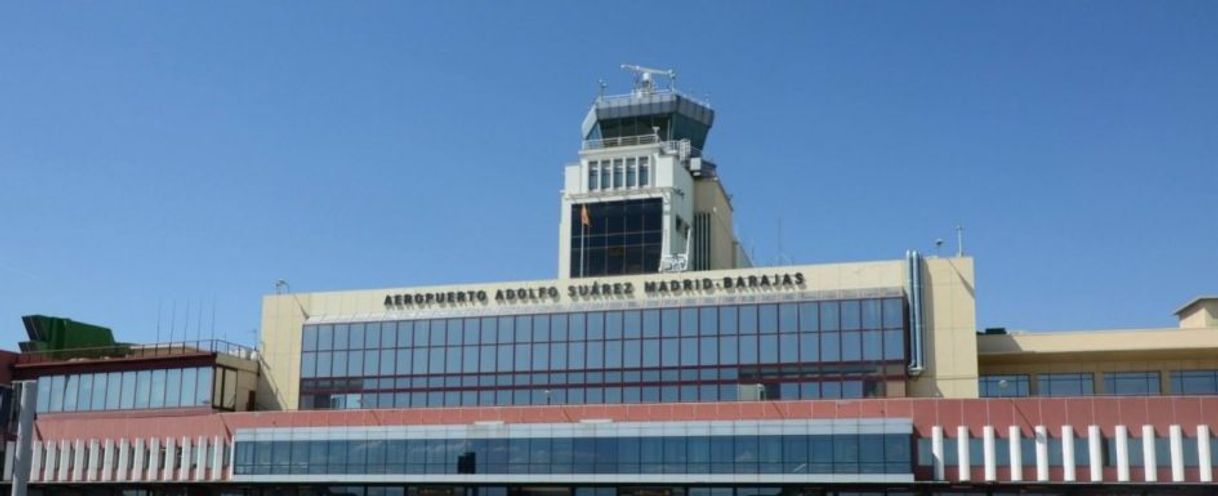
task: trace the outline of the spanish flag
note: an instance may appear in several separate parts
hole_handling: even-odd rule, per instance
[[[580,214],[581,218],[581,224],[584,226],[590,226],[591,222],[588,210],[585,203],[585,205],[581,205],[581,212]]]

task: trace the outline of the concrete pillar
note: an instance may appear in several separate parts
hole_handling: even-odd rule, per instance
[[[71,473],[71,481],[84,481],[84,471],[87,462],[86,457],[86,447],[84,440],[78,439],[74,442],[73,453],[73,463]]]
[[[1063,462],[1063,480],[1067,482],[1075,482],[1077,479],[1074,443],[1074,434],[1073,427],[1069,425],[1063,425],[1061,431],[1062,458]]]
[[[125,438],[121,438],[118,444],[117,466],[115,467],[114,478],[117,481],[126,481],[128,477],[128,467],[130,467],[130,451],[129,441]]]
[[[154,437],[148,439],[147,459],[146,463],[147,467],[145,475],[145,480],[150,481],[154,481],[159,480],[159,469],[162,458],[160,450],[160,439]]]
[[[235,438],[230,438],[226,443],[227,448],[225,451],[224,459],[226,462],[226,466],[227,480],[232,480],[234,476],[235,458]]]
[[[1102,432],[1099,426],[1091,424],[1088,428],[1088,440],[1090,479],[1094,482],[1101,482],[1103,479],[1103,471],[1102,442],[1103,444]]]
[[[996,481],[997,477],[995,436],[995,432],[993,426],[987,425],[983,427],[983,446],[984,468],[984,475],[985,481]]]
[[[968,427],[964,426],[957,426],[957,440],[956,444],[958,459],[958,481],[968,481],[971,479],[969,433]]]
[[[1034,426],[1034,434],[1036,462],[1036,472],[1038,481],[1049,481],[1048,437],[1047,428],[1042,425]]]
[[[1142,425],[1142,450],[1144,473],[1144,480],[1147,482],[1157,482],[1156,437],[1153,425]]]
[[[224,445],[219,436],[214,436],[212,442],[212,450],[209,476],[211,481],[217,481],[221,479],[221,475],[223,468]]]
[[[42,479],[42,471],[43,459],[45,455],[43,448],[44,444],[42,442],[34,441],[32,449],[31,464],[29,476],[31,481],[36,481]]]
[[[115,457],[114,450],[114,443],[112,439],[105,439],[102,448],[102,463],[101,467],[100,480],[105,481],[111,481],[113,477]]]
[[[72,464],[72,446],[70,442],[66,440],[61,440],[59,448],[59,460],[57,478],[58,481],[69,481],[70,471]]]
[[[16,442],[12,441],[7,441],[5,445],[3,465],[3,470],[0,474],[0,479],[7,481],[11,480],[14,472],[14,467],[13,467],[15,458]]]
[[[165,448],[164,450],[163,469],[161,475],[161,480],[168,481],[173,480],[173,472],[176,460],[175,458],[176,450],[175,442],[173,438],[165,438],[164,443]]]
[[[11,480],[11,496],[26,496],[30,477],[32,472],[31,465],[35,441],[34,420],[37,406],[38,386],[37,381],[14,382],[14,386],[20,385],[20,395],[12,399],[14,406],[18,413],[16,438],[14,442],[6,446],[6,456],[4,472],[4,479]]]
[[[1196,430],[1197,432],[1197,443],[1199,466],[1199,480],[1202,482],[1213,482],[1213,470],[1211,452],[1211,444],[1210,431],[1208,425],[1198,425]]]
[[[1170,449],[1172,478],[1173,482],[1183,482],[1185,478],[1183,435],[1181,426],[1172,424],[1169,428]]]
[[[190,480],[190,468],[192,459],[191,454],[192,443],[190,437],[183,437],[181,440],[181,452],[179,457],[180,465],[178,471],[178,480],[183,481]]]
[[[83,480],[92,481],[96,481],[100,467],[101,455],[101,445],[96,439],[89,439],[87,446],[87,461],[84,468],[86,472]]]
[[[933,465],[934,479],[941,481],[946,479],[944,457],[944,435],[942,426],[932,426],[932,461]]]
[[[1115,429],[1116,436],[1115,441],[1115,448],[1117,460],[1117,474],[1118,482],[1130,482],[1130,464],[1128,446],[1128,430],[1126,426],[1122,425],[1117,425]]]
[[[1009,453],[1010,475],[1011,481],[1018,482],[1023,480],[1022,453],[1022,432],[1020,426],[1009,426],[1009,438],[1008,449]]]
[[[55,480],[56,470],[58,463],[58,455],[57,444],[53,441],[46,441],[45,444],[46,459],[43,473],[40,480],[46,482]]]
[[[147,456],[147,452],[145,440],[141,438],[135,438],[132,454],[132,469],[130,475],[130,479],[134,481],[138,481],[143,479],[145,474],[145,461]]]

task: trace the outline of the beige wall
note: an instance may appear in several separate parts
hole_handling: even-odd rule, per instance
[[[926,371],[910,383],[909,396],[921,397],[973,398],[978,396],[977,344],[975,302],[974,265],[971,257],[927,258],[923,270],[923,297],[925,333],[925,351]]]
[[[528,313],[564,309],[582,305],[631,302],[643,307],[677,302],[706,303],[706,297],[736,297],[739,301],[779,294],[795,294],[810,298],[847,298],[903,289],[907,280],[904,260],[758,268],[677,274],[515,282],[484,284],[269,295],[264,297],[260,348],[263,367],[258,390],[258,407],[264,409],[294,409],[298,406],[301,328],[309,315],[316,322],[327,321],[426,318],[451,315]],[[911,384],[910,394],[961,397],[976,397],[976,349],[972,287],[972,260],[967,258],[927,260],[926,269],[927,372]],[[693,290],[662,294],[644,292],[645,282],[734,278],[736,277],[802,273],[806,281],[800,287]],[[486,290],[489,303],[463,303],[386,308],[385,295],[469,291]],[[500,289],[556,287],[559,298],[525,302],[495,302],[494,293]],[[632,283],[634,294],[589,297],[569,296],[569,287],[579,285]]]
[[[1218,330],[1199,328],[1188,329],[1161,328],[1155,329],[1100,330],[1067,332],[1037,332],[978,336],[980,373],[984,375],[1013,374],[1029,376],[1032,394],[1036,394],[1037,375],[1045,373],[1093,373],[1096,394],[1104,394],[1103,374],[1111,372],[1152,371],[1160,372],[1161,392],[1170,393],[1170,371],[1200,369],[1218,369]]]
[[[711,217],[711,258],[709,268],[714,269],[736,268],[736,241],[733,229],[733,209],[720,182],[716,179],[703,179],[694,182],[695,198],[694,205],[696,213],[709,213]]]
[[[1212,297],[1203,297],[1193,301],[1177,312],[1179,319],[1179,328],[1185,328],[1218,327],[1218,298]]]

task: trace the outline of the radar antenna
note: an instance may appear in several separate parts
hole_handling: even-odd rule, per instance
[[[654,93],[655,87],[654,76],[663,76],[668,79],[670,91],[675,88],[676,71],[671,69],[656,69],[630,64],[622,64],[620,68],[634,73],[635,81],[635,85],[634,89],[635,93],[641,95]]]

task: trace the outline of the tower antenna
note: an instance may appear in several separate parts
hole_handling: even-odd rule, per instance
[[[658,69],[630,64],[622,64],[621,68],[635,74],[635,86],[634,90],[637,95],[644,95],[654,93],[655,87],[654,76],[663,76],[667,78],[670,90],[675,90],[676,71],[671,69]]]

